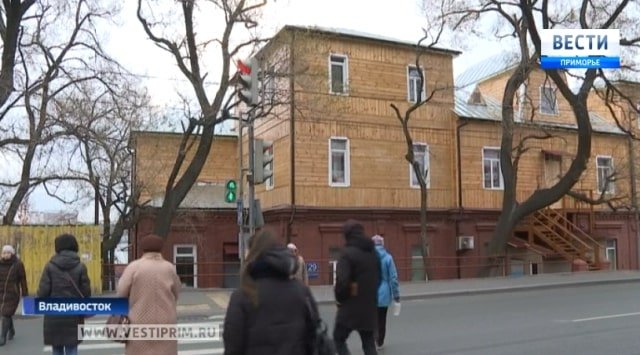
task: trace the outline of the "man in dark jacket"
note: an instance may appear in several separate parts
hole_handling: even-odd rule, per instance
[[[352,331],[357,330],[362,342],[362,347],[365,355],[373,355],[377,353],[374,340],[377,318],[377,292],[380,279],[380,263],[372,240],[365,235],[363,225],[353,220],[349,220],[345,224],[343,230],[346,244],[337,263],[336,280],[334,290],[338,308],[333,336],[339,355],[350,355],[346,341]]]
[[[55,239],[55,249],[56,253],[45,266],[39,284],[37,295],[40,298],[55,297],[76,298],[91,297],[91,289],[86,266],[81,262],[77,253],[79,248],[76,238],[69,234],[62,234]],[[45,345],[51,345],[53,355],[77,353],[77,347],[79,343],[77,326],[84,323],[84,316],[45,315],[43,329]]]

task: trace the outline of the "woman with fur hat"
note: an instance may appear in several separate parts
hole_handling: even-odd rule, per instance
[[[15,330],[12,318],[15,313],[20,301],[21,297],[27,296],[28,292],[25,269],[23,263],[17,258],[15,250],[11,245],[4,245],[0,257],[0,287],[1,292],[0,309],[0,313],[2,317],[2,321],[0,333],[0,346],[5,344],[7,339],[10,340],[15,336]]]
[[[125,268],[117,286],[117,297],[127,297],[129,301],[129,316],[130,324],[177,324],[177,303],[181,282],[178,276],[174,265],[162,257],[163,239],[155,235],[151,234],[142,238],[139,244],[143,254],[140,258],[132,262]],[[136,340],[126,342],[125,355],[177,355],[177,340]]]
[[[87,269],[78,256],[78,244],[75,236],[68,234],[62,234],[55,239],[55,254],[45,266],[39,284],[37,297],[42,298],[54,297],[75,298],[91,297],[91,289]],[[57,355],[76,355],[79,342],[77,328],[79,324],[84,324],[84,316],[71,315],[67,316],[55,315],[45,315],[43,328],[44,344],[52,346],[52,354]]]

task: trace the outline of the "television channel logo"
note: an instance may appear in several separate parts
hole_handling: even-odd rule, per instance
[[[608,69],[620,68],[620,29],[542,29],[541,34],[541,69],[591,69],[595,68]]]

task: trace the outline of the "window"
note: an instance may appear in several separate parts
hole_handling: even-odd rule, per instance
[[[413,145],[414,160],[418,162],[420,166],[420,170],[425,178],[427,189],[430,185],[430,175],[429,152],[429,148],[427,144],[421,143],[417,143]],[[410,187],[419,187],[418,179],[414,172],[413,166],[410,163],[409,167],[410,181]]]
[[[268,190],[272,190],[274,187],[274,173],[275,175],[274,168],[274,162],[275,156],[273,150],[273,145],[271,145],[269,151],[269,153],[273,158],[269,164],[265,165],[265,170],[268,170],[272,172],[272,174],[265,182],[265,189]]]
[[[420,75],[417,67],[413,66],[409,66],[407,74],[408,86],[408,100],[412,103],[416,103],[418,99],[418,90],[420,79]],[[425,85],[424,81],[421,88],[420,97],[420,101],[425,101],[425,91],[424,89]],[[423,73],[424,76],[424,70]]]
[[[426,278],[421,246],[419,245],[413,245],[411,248],[411,281],[425,281]]]
[[[275,101],[276,92],[276,88],[275,67],[271,66],[266,73],[264,80],[264,90],[262,90],[263,98],[263,102],[267,104],[273,104]]]
[[[175,265],[176,271],[182,283],[183,287],[197,287],[197,254],[196,245],[174,245],[174,256],[173,260]]]
[[[615,189],[614,176],[613,178],[614,171],[613,162],[613,158],[608,156],[597,156],[596,160],[597,176],[597,180],[598,192],[613,193]]]
[[[345,187],[350,185],[350,181],[349,142],[347,138],[330,138],[329,143],[329,186],[341,186]]]
[[[348,68],[347,57],[343,55],[331,55],[330,58],[330,92],[338,94],[347,94],[348,72]]]
[[[606,258],[610,263],[609,268],[610,266],[610,270],[616,270],[617,268],[617,262],[616,239],[608,239],[606,242]]]
[[[556,93],[556,89],[552,87],[542,86],[540,89],[540,110],[541,114],[554,115],[558,114],[558,110]]]
[[[501,174],[500,157],[500,150],[497,148],[483,148],[483,185],[485,189],[503,189],[503,179]]]

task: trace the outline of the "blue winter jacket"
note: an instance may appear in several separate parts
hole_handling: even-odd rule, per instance
[[[381,262],[381,281],[378,290],[378,307],[389,307],[393,299],[399,299],[399,285],[397,271],[393,258],[382,245],[376,245],[376,250]]]

